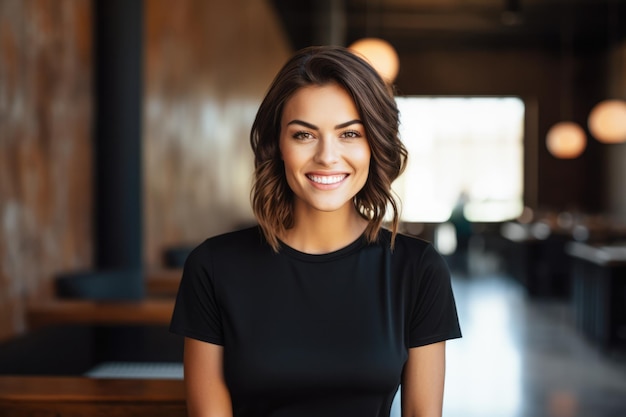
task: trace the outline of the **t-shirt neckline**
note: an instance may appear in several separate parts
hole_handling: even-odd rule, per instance
[[[341,248],[331,252],[320,254],[313,254],[300,251],[286,244],[286,243],[279,239],[280,247],[279,252],[293,258],[308,262],[327,262],[347,256],[360,249],[367,243],[365,235],[363,232],[356,240]]]

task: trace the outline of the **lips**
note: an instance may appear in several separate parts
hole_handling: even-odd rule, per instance
[[[322,175],[306,174],[307,178],[313,182],[318,184],[329,185],[336,184],[341,182],[348,176],[347,174],[331,175]]]

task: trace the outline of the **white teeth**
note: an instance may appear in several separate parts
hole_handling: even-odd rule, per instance
[[[308,178],[312,180],[314,182],[322,184],[333,184],[338,183],[345,179],[346,175],[323,176],[320,176],[308,175]]]

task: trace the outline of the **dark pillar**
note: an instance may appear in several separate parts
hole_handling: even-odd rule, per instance
[[[94,22],[94,94],[95,98],[94,115],[94,224],[95,246],[94,261],[95,271],[61,283],[71,285],[61,295],[90,298],[117,299],[139,298],[143,296],[142,249],[142,171],[141,165],[143,50],[143,0],[94,0],[93,14]]]

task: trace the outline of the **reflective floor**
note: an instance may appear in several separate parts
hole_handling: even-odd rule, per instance
[[[572,311],[568,301],[529,298],[519,284],[494,268],[484,267],[472,272],[469,276],[454,275],[453,283],[464,338],[450,341],[447,346],[447,375],[444,405],[444,417],[626,417],[626,352],[603,352],[581,335],[574,325]]]
[[[447,365],[443,417],[626,417],[626,352],[602,352],[583,337],[574,326],[572,312],[567,300],[543,300],[529,298],[520,285],[502,273],[488,269],[467,277],[456,274],[452,279],[464,338],[447,342]],[[392,417],[400,417],[397,401],[392,410]]]

